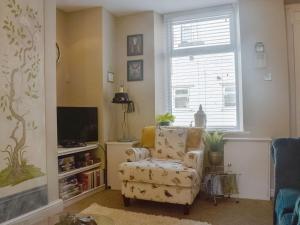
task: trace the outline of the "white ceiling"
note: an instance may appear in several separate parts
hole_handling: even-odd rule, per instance
[[[57,0],[57,7],[67,12],[75,11],[87,8],[95,7],[99,6],[103,7],[112,13],[117,16],[126,15],[139,12],[146,11],[154,11],[162,14],[167,13],[179,11],[190,10],[208,6],[210,6],[232,2],[234,0]]]

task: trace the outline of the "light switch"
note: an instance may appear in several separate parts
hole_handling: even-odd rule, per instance
[[[270,73],[266,73],[264,76],[264,81],[272,81],[272,73],[268,72]]]

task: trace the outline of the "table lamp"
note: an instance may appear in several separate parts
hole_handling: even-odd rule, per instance
[[[128,132],[128,126],[126,116],[127,113],[131,113],[135,111],[134,102],[129,99],[128,94],[129,93],[124,92],[124,89],[121,85],[119,92],[115,93],[115,95],[112,101],[112,103],[116,104],[120,104],[122,105],[123,115],[123,120],[121,125],[122,127],[122,138],[118,141],[123,142],[129,142],[133,140],[129,139],[127,134]]]

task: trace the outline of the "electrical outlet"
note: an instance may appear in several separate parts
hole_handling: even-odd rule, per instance
[[[264,76],[264,81],[272,81],[272,73],[266,73]]]

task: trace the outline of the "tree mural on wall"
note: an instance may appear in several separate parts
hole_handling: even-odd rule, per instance
[[[25,109],[26,100],[34,101],[39,98],[39,87],[38,82],[41,66],[41,59],[36,39],[39,38],[42,31],[42,27],[38,19],[38,12],[29,6],[22,6],[15,0],[7,0],[7,10],[9,10],[9,15],[2,22],[1,27],[5,33],[7,42],[9,46],[9,55],[11,52],[13,59],[13,64],[7,60],[8,55],[4,55],[0,71],[5,81],[0,98],[0,116],[5,116],[7,122],[11,123],[13,128],[6,131],[10,134],[8,142],[5,148],[1,150],[6,156],[7,167],[0,172],[0,187],[12,185],[16,185],[22,182],[36,177],[43,176],[41,169],[29,164],[25,155],[27,149],[31,147],[27,145],[27,136],[28,132],[34,132],[38,128],[35,121],[28,118],[31,113],[30,109]]]

